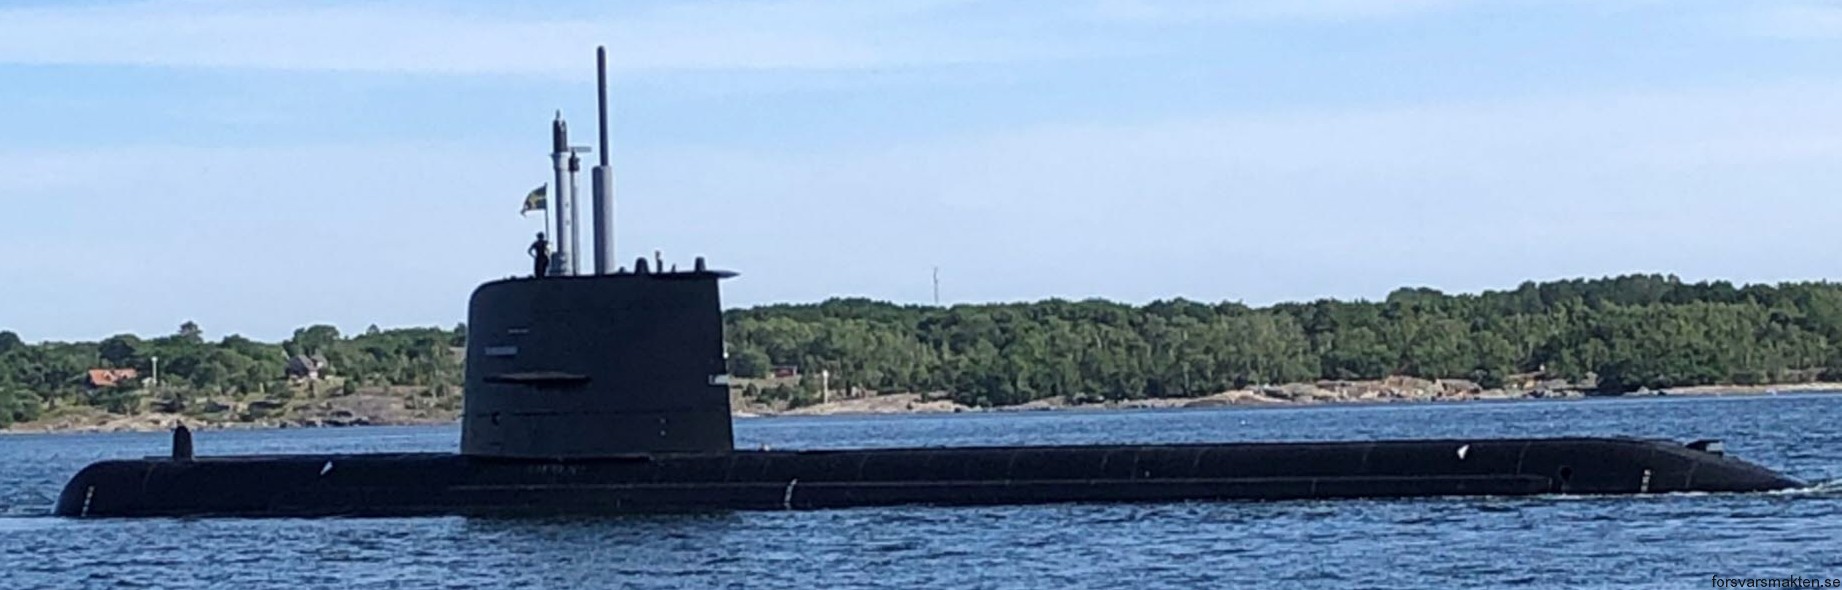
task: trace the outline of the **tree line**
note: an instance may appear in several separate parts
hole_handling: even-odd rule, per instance
[[[1798,382],[1842,376],[1842,285],[1824,282],[1737,286],[1723,281],[1686,283],[1673,275],[1635,275],[1523,284],[1514,290],[1455,295],[1424,288],[1399,289],[1380,301],[1323,300],[1255,308],[1237,303],[1208,304],[1178,299],[1137,306],[1099,300],[944,306],[893,305],[862,299],[836,299],[817,304],[769,306],[728,311],[725,318],[732,370],[738,377],[763,377],[776,365],[796,365],[807,374],[829,370],[832,388],[861,387],[882,391],[937,391],[974,406],[1009,405],[1057,395],[1085,401],[1204,395],[1246,386],[1318,380],[1365,380],[1397,375],[1473,381],[1496,388],[1516,377],[1563,379],[1607,394],[1677,386]]]
[[[132,413],[150,401],[180,412],[206,396],[285,398],[293,393],[286,374],[290,359],[297,356],[326,362],[328,372],[341,377],[344,394],[365,386],[396,386],[453,387],[461,383],[461,356],[454,349],[464,345],[466,327],[379,330],[375,325],[358,335],[344,336],[334,326],[318,325],[296,330],[290,338],[278,343],[258,342],[235,334],[213,342],[203,339],[201,327],[187,321],[174,334],[148,339],[125,333],[96,342],[47,342],[29,345],[11,331],[0,331],[0,426],[37,417],[47,409],[71,406],[91,406],[119,413]],[[89,369],[134,369],[140,377],[112,387],[91,388],[88,383]],[[157,358],[158,384],[150,388],[141,379],[153,377]]]
[[[1603,393],[1695,385],[1783,383],[1842,378],[1842,284],[1818,282],[1736,286],[1724,281],[1685,283],[1673,275],[1634,275],[1599,279],[1525,283],[1514,290],[1455,295],[1424,288],[1399,289],[1380,301],[1323,300],[1267,306],[1170,300],[1137,306],[1100,300],[937,306],[899,305],[862,299],[835,299],[815,304],[765,306],[724,312],[731,373],[744,378],[766,377],[777,365],[793,365],[807,375],[828,371],[833,389],[942,392],[967,405],[999,407],[1057,395],[1083,401],[1205,395],[1240,387],[1317,380],[1365,380],[1397,375],[1437,379],[1468,379],[1493,388],[1530,375],[1588,385]],[[161,403],[181,407],[201,396],[286,396],[286,363],[295,354],[322,357],[346,387],[401,385],[450,388],[460,384],[466,327],[371,330],[347,337],[331,326],[304,327],[280,343],[263,343],[232,335],[211,343],[189,322],[172,335],[147,339],[124,334],[96,342],[26,344],[14,333],[0,331],[0,424],[33,418],[47,408],[81,405],[128,413],[141,405],[149,393],[135,387],[85,388],[87,369],[132,367],[147,376],[159,357]],[[799,387],[757,393],[805,404],[815,397],[816,383],[807,378]]]

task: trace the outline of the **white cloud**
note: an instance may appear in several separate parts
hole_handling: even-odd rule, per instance
[[[973,34],[934,22],[931,16],[960,2],[949,0],[884,0],[851,3],[834,0],[717,1],[666,3],[628,12],[606,12],[600,3],[564,16],[539,11],[471,12],[429,4],[403,2],[310,4],[267,1],[183,0],[98,5],[0,9],[0,63],[97,64],[471,74],[569,75],[581,72],[579,54],[595,44],[608,45],[612,70],[704,69],[843,69],[1035,59],[1093,51],[1063,46],[1048,40],[1023,40],[985,33]]]

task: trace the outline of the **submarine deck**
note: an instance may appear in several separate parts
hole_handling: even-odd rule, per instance
[[[197,457],[97,462],[79,473],[61,494],[56,514],[67,516],[383,516],[473,514],[674,512],[807,509],[906,504],[948,505],[1502,495],[1765,491],[1798,487],[1804,484],[1753,464],[1669,441],[1616,438],[1527,439],[993,447],[938,447],[834,450],[743,450],[721,453],[677,453],[562,460],[499,459],[440,453]]]

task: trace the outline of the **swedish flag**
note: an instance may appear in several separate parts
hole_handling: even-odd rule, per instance
[[[547,210],[547,185],[541,185],[528,193],[524,200],[520,215],[524,215],[533,210]]]

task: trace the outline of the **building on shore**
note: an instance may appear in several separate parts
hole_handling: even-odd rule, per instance
[[[138,370],[131,368],[117,368],[115,369],[92,369],[87,372],[85,384],[89,389],[101,389],[112,388],[129,383],[139,378]]]

